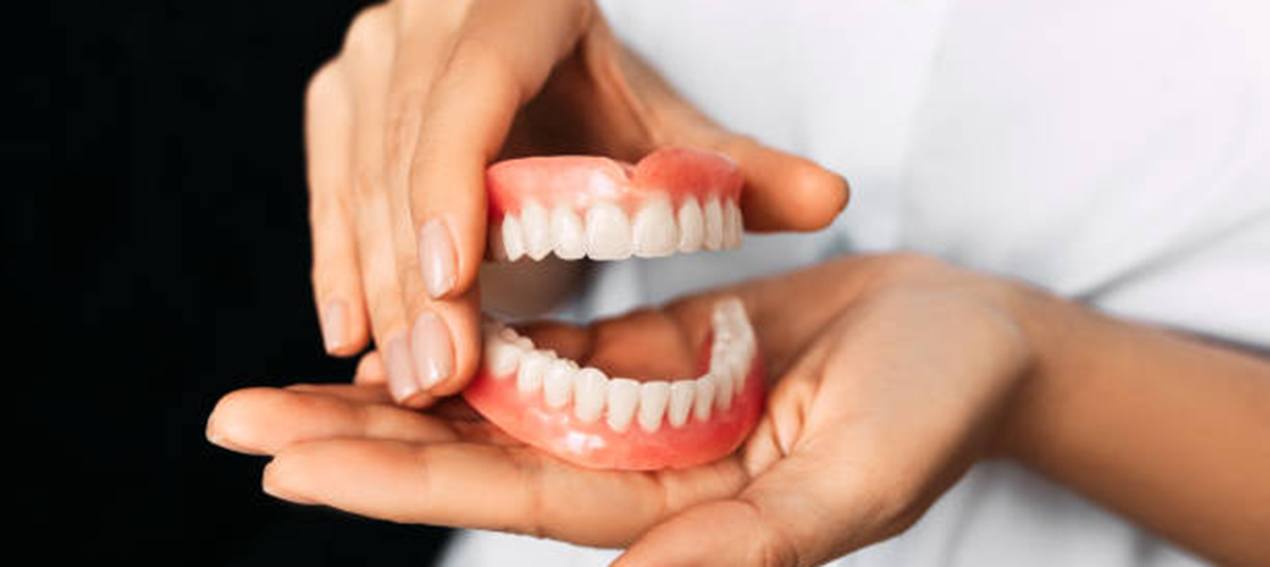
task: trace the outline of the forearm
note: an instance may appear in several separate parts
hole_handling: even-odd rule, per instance
[[[1263,359],[1161,331],[1114,320],[1056,299],[1028,293],[1021,304],[1025,331],[1038,350],[1035,371],[1020,397],[1005,450],[1027,465],[1186,546],[1227,564],[1269,564],[1270,550],[1264,539],[1270,532],[1270,363]]]

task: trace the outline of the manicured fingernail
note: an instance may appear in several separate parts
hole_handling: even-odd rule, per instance
[[[344,301],[332,299],[328,301],[322,311],[322,330],[325,349],[328,353],[332,353],[341,348],[344,344],[346,316],[346,306]]]
[[[419,386],[414,376],[410,352],[405,333],[401,333],[393,338],[388,340],[385,353],[388,376],[389,389],[393,397],[400,402],[409,398],[419,390]]]
[[[456,278],[456,270],[455,247],[449,231],[441,219],[433,218],[424,223],[420,230],[419,239],[419,257],[423,279],[428,294],[434,299],[442,297],[454,287]]]
[[[427,389],[449,376],[453,370],[453,348],[449,331],[444,322],[432,311],[424,311],[417,318],[411,337],[411,346],[414,354],[415,370],[422,388]]]

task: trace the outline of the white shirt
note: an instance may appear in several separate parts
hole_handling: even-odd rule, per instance
[[[596,317],[723,283],[786,270],[848,251],[915,249],[976,269],[1020,278],[1117,315],[1263,348],[1270,347],[1270,3],[1173,0],[1022,2],[1003,0],[828,1],[611,2],[602,6],[619,36],[720,124],[808,157],[848,176],[854,192],[850,208],[830,229],[813,235],[748,236],[741,251],[608,264],[584,303]],[[1013,464],[979,464],[906,533],[838,560],[837,565],[1001,565],[1062,566],[1193,565],[1200,561],[1096,505]],[[617,553],[486,532],[464,532],[447,552],[448,565],[598,565]]]

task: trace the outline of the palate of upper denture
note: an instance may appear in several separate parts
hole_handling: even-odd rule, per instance
[[[551,253],[563,259],[621,260],[630,257],[658,257],[701,250],[721,250],[739,247],[744,227],[739,205],[743,179],[735,163],[721,154],[684,148],[662,148],[650,154],[634,165],[602,157],[582,156],[536,157],[508,160],[491,165],[486,174],[489,212],[487,255],[494,260],[513,261],[525,257],[539,261]]]
[[[547,349],[537,347],[533,341],[498,322],[488,322],[484,327],[484,360],[481,370],[463,395],[472,407],[511,436],[570,462],[592,468],[639,470],[688,467],[716,460],[734,451],[754,427],[763,406],[764,374],[753,330],[740,300],[730,297],[717,301],[712,309],[709,332],[700,350],[697,374],[656,379],[614,376],[595,366],[582,366]]]

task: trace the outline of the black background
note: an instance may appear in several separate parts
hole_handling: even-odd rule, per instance
[[[19,77],[12,84],[49,111],[51,184],[47,191],[18,192],[6,214],[6,234],[16,236],[6,272],[19,284],[18,309],[35,308],[33,349],[16,355],[36,360],[35,391],[27,405],[38,436],[30,489],[20,485],[16,497],[31,508],[38,529],[57,535],[66,547],[49,551],[135,558],[158,555],[168,564],[428,564],[444,541],[445,530],[368,521],[335,511],[284,504],[263,495],[258,485],[263,459],[234,455],[205,443],[204,422],[219,395],[246,385],[348,379],[353,364],[323,355],[308,279],[310,257],[302,144],[302,93],[309,74],[336,51],[359,3],[330,1],[240,2],[62,3],[51,5],[53,37],[65,43],[45,82]],[[6,141],[5,154],[22,159],[44,157],[40,146]]]

